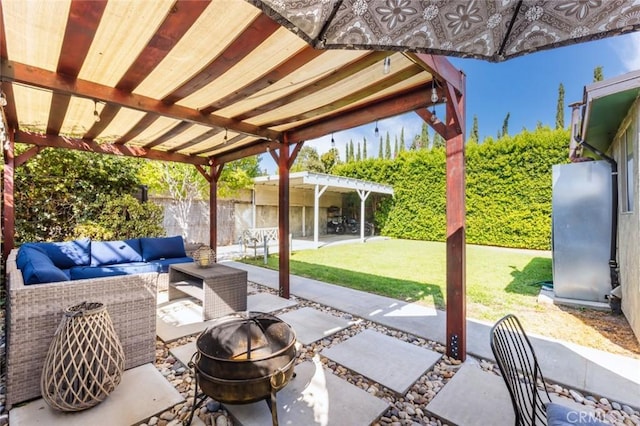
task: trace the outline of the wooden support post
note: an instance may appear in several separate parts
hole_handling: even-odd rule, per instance
[[[210,169],[210,173],[207,179],[209,182],[210,210],[210,242],[209,244],[210,248],[217,252],[217,183],[220,177],[224,164],[213,164]]]
[[[4,160],[3,183],[4,187],[3,196],[3,213],[4,217],[3,232],[3,258],[6,260],[10,252],[15,246],[15,215],[14,192],[15,165],[14,136],[13,131],[7,131],[8,138],[5,142],[3,147],[4,153]]]
[[[447,132],[446,157],[446,217],[447,221],[446,260],[447,291],[446,316],[447,355],[463,362],[466,357],[466,249],[465,222],[465,168],[464,137],[465,103],[464,76],[461,72],[462,78],[462,92],[459,97],[447,100]]]
[[[279,182],[279,199],[278,203],[279,233],[279,296],[288,299],[290,298],[290,267],[289,263],[290,259],[289,252],[290,245],[289,238],[289,174],[290,164],[289,166],[290,147],[286,142],[286,137],[285,142],[280,146],[278,158]]]

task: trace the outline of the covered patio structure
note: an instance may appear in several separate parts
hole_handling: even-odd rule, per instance
[[[295,10],[283,20],[278,6],[287,2],[162,0],[150,2],[102,0],[6,1],[0,3],[1,142],[4,150],[3,235],[5,258],[14,246],[14,170],[45,148],[62,148],[193,164],[210,183],[210,241],[217,242],[216,199],[217,183],[224,164],[244,157],[268,152],[278,166],[280,270],[279,294],[289,298],[289,208],[290,168],[305,141],[411,111],[419,115],[446,140],[447,240],[447,354],[458,359],[465,359],[465,203],[464,194],[465,76],[444,57],[432,53],[500,59],[547,48],[637,30],[640,24],[614,19],[618,14],[633,13],[633,2],[620,2],[602,11],[586,26],[580,26],[582,14],[566,15],[556,39],[543,31],[532,32],[548,15],[555,17],[564,12],[545,6],[538,9],[523,1],[503,3],[488,1],[467,12],[474,15],[468,26],[446,25],[453,9],[465,11],[455,1],[440,10],[415,2],[416,8],[362,10],[355,1],[322,2],[323,14],[306,26],[305,13]],[[318,50],[304,41],[328,36],[336,32],[323,24],[326,17],[351,25],[341,15],[346,12],[349,20],[370,17],[379,12],[387,28],[373,37],[371,25],[361,34],[367,43],[347,43],[339,47],[365,50]],[[28,144],[28,149],[15,156],[14,143]],[[435,114],[434,105],[444,106],[445,113]],[[321,2],[297,2],[304,7]],[[428,17],[429,26],[416,25]],[[289,17],[296,25],[286,24]]]
[[[356,192],[360,200],[359,231],[359,237],[362,242],[365,238],[365,202],[372,193],[393,195],[393,190],[391,186],[353,178],[304,171],[290,174],[289,188],[299,191],[303,194],[313,192],[313,240],[315,247],[319,247],[320,223],[320,201],[323,194],[328,191],[343,194]],[[280,180],[278,175],[256,177],[253,186],[266,188],[278,186]],[[305,237],[306,221],[306,206],[302,205],[302,236]]]

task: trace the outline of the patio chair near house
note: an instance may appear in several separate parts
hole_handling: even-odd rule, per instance
[[[596,417],[594,413],[582,411],[553,402],[546,388],[545,381],[532,345],[516,315],[509,314],[497,321],[490,331],[490,345],[495,358],[510,395],[515,415],[515,426],[522,426],[547,425],[551,426],[586,425],[604,425]]]

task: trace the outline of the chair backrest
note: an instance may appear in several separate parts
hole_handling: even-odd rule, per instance
[[[509,391],[516,417],[515,425],[547,425],[545,404],[551,400],[544,386],[539,390],[537,386],[538,381],[543,384],[544,380],[534,350],[519,321],[514,315],[509,314],[498,321],[491,329],[490,342],[491,348],[503,378]]]

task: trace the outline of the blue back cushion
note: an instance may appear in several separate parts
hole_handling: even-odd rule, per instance
[[[32,244],[43,249],[56,267],[63,269],[68,269],[75,266],[88,266],[91,260],[90,255],[91,240],[88,238],[66,242],[36,243]]]
[[[22,267],[18,267],[22,270],[24,285],[64,281],[68,281],[69,277],[60,268],[56,267],[47,254],[37,248],[29,247],[21,247],[19,254],[22,252]]]
[[[142,261],[142,253],[139,239],[129,239],[131,240],[98,242],[94,241],[91,244],[91,266],[109,265],[123,263],[138,262]]]
[[[183,240],[181,236],[177,236],[173,237],[147,238],[140,238],[143,261],[151,261],[160,259],[186,257],[186,254]]]

